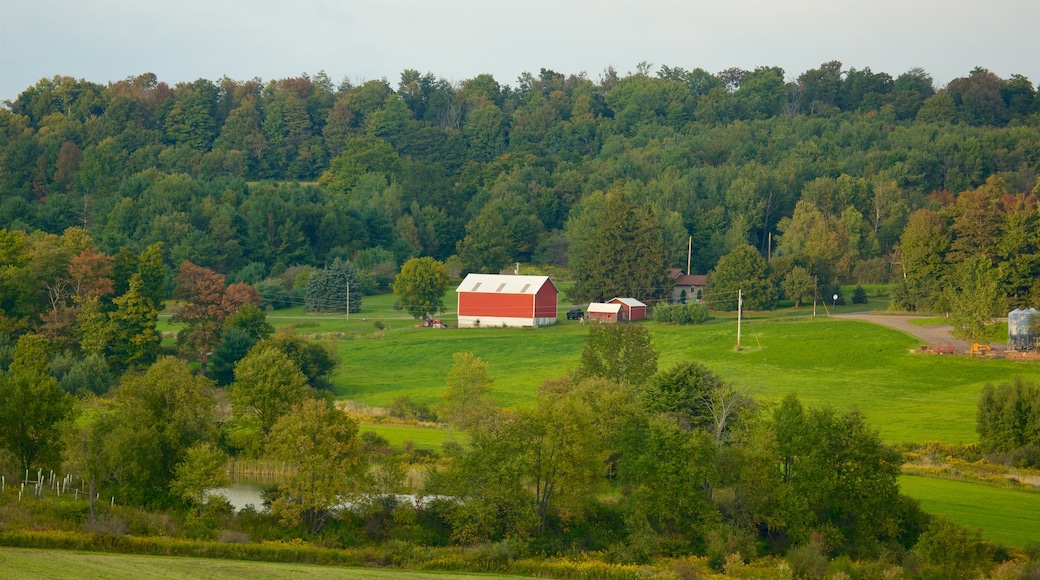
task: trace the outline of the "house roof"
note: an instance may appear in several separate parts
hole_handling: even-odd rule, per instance
[[[636,299],[632,298],[626,298],[614,297],[610,302],[616,302],[624,305],[630,308],[635,307],[646,307],[647,305]]]
[[[607,313],[618,314],[621,309],[621,304],[617,303],[590,303],[587,308],[587,312],[592,313]]]
[[[518,294],[536,294],[547,282],[555,287],[551,280],[548,276],[526,276],[487,274],[469,274],[457,288],[457,292],[483,293]]]
[[[674,278],[674,282],[675,286],[702,287],[706,285],[706,275],[692,275],[682,274]]]

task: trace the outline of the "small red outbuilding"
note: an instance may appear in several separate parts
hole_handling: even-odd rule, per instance
[[[622,320],[634,321],[646,318],[646,311],[647,305],[633,298],[614,298],[607,303],[610,304],[620,304],[623,310]]]
[[[458,300],[458,327],[536,327],[555,324],[557,316],[558,290],[548,276],[530,276],[479,274],[469,274],[457,288]]]

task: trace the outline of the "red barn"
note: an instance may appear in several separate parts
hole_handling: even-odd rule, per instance
[[[622,315],[622,320],[634,321],[646,318],[646,311],[647,305],[633,298],[614,298],[607,303],[610,304],[619,304],[623,310]]]
[[[478,274],[469,274],[457,288],[458,300],[458,327],[497,327],[501,326],[522,327],[536,327],[554,324],[557,318],[558,290],[548,276],[529,276]]]

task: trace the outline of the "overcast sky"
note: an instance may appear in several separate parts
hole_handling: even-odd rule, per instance
[[[898,75],[917,66],[931,74],[938,88],[982,65],[1003,78],[1023,74],[1036,85],[1040,80],[1040,0],[525,0],[509,3],[483,0],[0,0],[0,100],[12,99],[41,78],[64,74],[103,84],[151,71],[170,85],[199,78],[274,79],[324,71],[336,82],[386,78],[395,88],[402,70],[411,68],[456,82],[489,72],[501,83],[515,86],[518,75],[547,68],[566,74],[585,72],[595,81],[609,65],[623,75],[642,62],[691,69],[699,67],[714,73],[730,67],[781,66],[790,80],[826,61],[838,60],[850,67]]]

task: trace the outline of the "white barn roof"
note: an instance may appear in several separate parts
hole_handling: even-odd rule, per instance
[[[605,313],[618,314],[622,308],[621,304],[613,303],[590,303],[587,308],[587,312],[592,313]]]
[[[459,293],[467,292],[478,293],[525,294],[534,295],[543,287],[546,282],[552,283],[548,276],[544,276],[483,274],[471,274],[467,275],[457,289]]]
[[[617,297],[611,300],[616,301],[629,307],[646,307],[647,305],[636,299],[632,298],[625,298]]]

